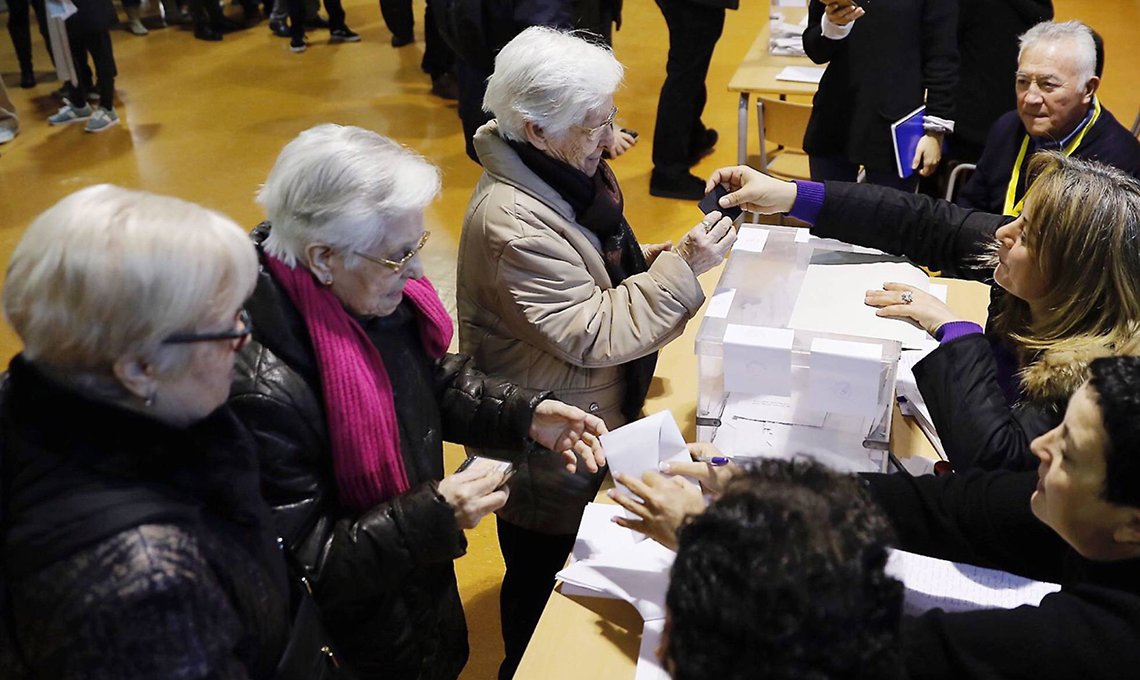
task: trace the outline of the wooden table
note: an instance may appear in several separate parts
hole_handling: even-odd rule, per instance
[[[738,116],[738,165],[747,163],[748,148],[747,144],[750,96],[754,94],[779,96],[794,95],[813,95],[817,89],[817,84],[776,80],[777,75],[787,66],[816,66],[806,57],[775,56],[769,53],[770,23],[766,21],[756,39],[730,81],[728,90],[739,93]],[[807,13],[807,8],[795,7],[781,7],[786,22],[795,24]]]
[[[642,629],[642,619],[633,606],[622,600],[562,595],[557,588],[552,594],[516,673],[515,680],[630,680],[634,677]],[[704,312],[703,308],[688,325],[683,335],[662,350],[658,366],[666,368],[667,377],[655,376],[645,408],[646,414],[671,409],[688,442],[695,438],[695,407],[697,388],[697,363],[694,347],[695,336]],[[984,323],[989,297],[989,288],[979,283],[936,278],[931,281],[948,285],[948,305],[968,319]],[[891,435],[891,451],[901,458],[915,455],[936,458],[933,448],[912,419],[902,417],[895,409]],[[721,276],[723,265],[699,277],[706,296],[710,296]],[[604,493],[614,485],[608,477],[597,497],[597,502],[610,503]]]

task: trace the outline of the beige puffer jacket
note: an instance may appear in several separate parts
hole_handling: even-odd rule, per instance
[[[687,321],[701,306],[705,298],[695,275],[684,260],[671,252],[662,253],[647,272],[631,276],[614,288],[607,273],[596,236],[575,222],[571,206],[525,165],[508,143],[501,139],[494,120],[480,129],[473,140],[485,171],[468,206],[459,251],[457,290],[461,352],[472,355],[481,369],[525,387],[553,390],[557,398],[602,417],[611,430],[625,423],[620,410],[625,391],[624,364],[655,351],[681,334]],[[594,498],[604,473],[590,474],[582,464],[575,475],[566,474],[561,457],[539,448],[519,460],[515,452],[479,451],[468,448],[468,453],[515,459],[519,471],[511,481],[511,498],[499,514],[503,519],[525,528],[552,534],[575,534],[584,505]]]

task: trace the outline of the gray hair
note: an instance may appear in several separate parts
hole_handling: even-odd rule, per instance
[[[1097,49],[1092,30],[1081,21],[1072,20],[1064,22],[1055,22],[1047,21],[1039,23],[1031,28],[1020,37],[1020,48],[1018,58],[1020,62],[1026,50],[1043,43],[1050,43],[1068,41],[1076,48],[1074,55],[1082,89],[1096,75]]]
[[[421,156],[387,137],[359,127],[322,124],[304,131],[284,147],[256,199],[264,207],[272,228],[264,244],[265,251],[291,267],[302,260],[305,249],[316,242],[331,247],[344,256],[346,267],[355,266],[358,260],[353,251],[369,250],[382,239],[385,223],[390,219],[425,210],[441,190],[441,179],[439,169]]]
[[[508,140],[525,141],[525,123],[529,121],[554,138],[559,138],[586,118],[589,113],[601,107],[605,99],[614,93],[624,77],[624,69],[606,45],[585,39],[579,34],[535,25],[525,30],[508,43],[496,56],[494,72],[488,82],[482,108],[497,119],[500,131]]]
[[[24,355],[78,383],[108,385],[114,361],[131,356],[145,357],[160,373],[176,375],[189,367],[190,348],[162,343],[171,334],[196,330],[203,320],[238,308],[253,291],[258,273],[257,255],[248,235],[236,223],[219,213],[179,199],[100,184],[66,196],[34,220],[15,249],[8,266],[2,296],[4,316],[22,340]]]

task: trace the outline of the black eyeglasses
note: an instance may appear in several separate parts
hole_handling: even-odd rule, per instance
[[[248,343],[252,330],[251,318],[245,309],[241,309],[237,315],[235,329],[228,331],[209,333],[182,333],[172,335],[163,340],[164,344],[186,344],[190,343],[231,340],[234,351],[239,351]]]

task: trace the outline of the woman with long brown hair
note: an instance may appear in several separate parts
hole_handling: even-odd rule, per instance
[[[811,233],[903,255],[946,276],[980,281],[992,285],[988,329],[964,320],[930,294],[901,284],[885,283],[882,290],[867,291],[866,304],[880,308],[878,315],[908,319],[927,330],[941,345],[915,366],[915,376],[954,469],[1032,469],[1038,465],[1028,446],[1032,439],[1059,424],[1067,398],[1088,378],[1088,364],[1097,357],[1127,353],[1140,327],[1140,182],[1112,167],[1045,152],[1032,159],[1024,212],[1017,219],[962,209],[947,202],[873,186],[842,183],[782,182],[742,165],[715,171],[708,186],[723,183],[733,191],[720,203],[765,213],[786,212],[813,225]]]

